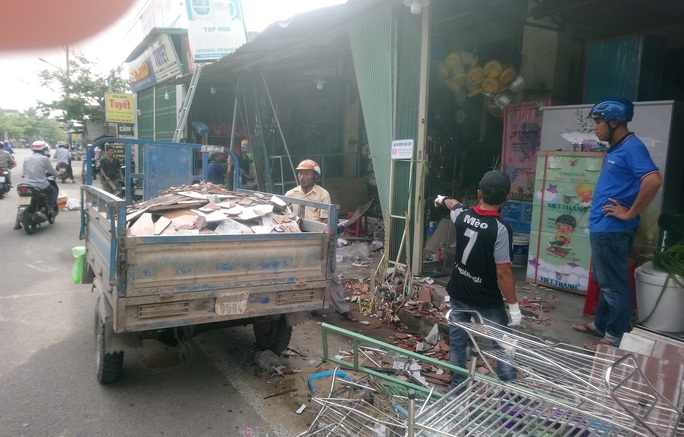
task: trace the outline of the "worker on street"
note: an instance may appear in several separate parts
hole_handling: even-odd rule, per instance
[[[114,155],[114,150],[112,147],[108,147],[106,151],[106,155],[100,162],[100,166],[101,184],[104,191],[112,194],[118,190],[120,182],[123,180],[123,175],[121,171],[121,165],[119,160]]]
[[[321,173],[319,165],[313,160],[308,159],[301,162],[296,169],[299,185],[286,193],[285,196],[308,201],[330,204],[331,200],[328,191],[316,184],[316,182]],[[330,295],[332,305],[335,311],[350,321],[357,322],[358,320],[351,311],[348,303],[344,297],[344,289],[339,274],[333,272],[331,280]],[[305,218],[310,220],[328,223],[328,212],[323,209],[305,206]]]
[[[478,206],[467,207],[455,199],[444,196],[438,196],[435,201],[435,206],[443,206],[450,210],[450,217],[456,229],[456,255],[452,274],[446,288],[450,298],[451,322],[469,322],[472,316],[479,323],[481,321],[472,313],[476,311],[484,318],[484,322],[498,324],[500,329],[508,330],[507,326],[519,326],[522,320],[522,315],[517,300],[510,256],[510,231],[505,225],[499,214],[499,209],[502,203],[507,200],[511,186],[509,177],[498,171],[489,171],[483,177],[478,186]],[[466,351],[468,335],[464,329],[451,325],[449,329],[450,363],[461,368],[466,368]],[[501,381],[509,381],[515,379],[517,373],[513,367],[502,361],[498,361],[496,372]],[[453,371],[451,385],[453,389],[466,380],[466,374]],[[510,321],[506,311],[504,298],[508,306]]]

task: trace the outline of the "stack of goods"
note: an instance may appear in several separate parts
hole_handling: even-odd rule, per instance
[[[291,213],[286,203],[276,196],[269,196],[258,193],[237,193],[229,191],[221,186],[208,183],[201,183],[188,186],[174,187],[162,192],[160,196],[146,201],[128,206],[126,219],[127,223],[127,235],[134,236],[215,234],[245,234],[296,233],[301,232],[295,215]]]
[[[497,60],[490,60],[482,66],[478,65],[478,58],[475,54],[463,50],[452,52],[442,61],[437,64],[437,76],[454,92],[457,106],[463,106],[467,97],[473,97],[484,94],[486,108],[496,116],[501,116],[503,107],[512,99],[514,93],[520,91],[522,79],[517,74],[515,66],[511,65],[506,65]],[[461,108],[456,113],[455,119],[458,124],[462,124],[466,117],[465,109]]]

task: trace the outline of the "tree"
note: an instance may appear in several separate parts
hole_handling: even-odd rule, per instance
[[[39,102],[39,108],[44,114],[59,113],[58,120],[68,123],[76,122],[86,126],[86,121],[98,124],[105,124],[105,92],[111,92],[124,93],[130,90],[128,83],[122,76],[122,66],[117,67],[104,74],[96,74],[97,62],[89,60],[82,55],[71,51],[67,70],[57,69],[45,69],[38,73],[42,86],[57,87],[60,91],[60,99],[49,103]]]
[[[10,113],[0,110],[0,132],[12,141],[15,145],[20,146],[24,144],[29,144],[33,141],[38,140],[44,140],[54,144],[61,141],[65,141],[66,137],[65,132],[61,127],[61,123],[57,120],[49,118],[36,108],[30,108],[24,112],[14,113]]]

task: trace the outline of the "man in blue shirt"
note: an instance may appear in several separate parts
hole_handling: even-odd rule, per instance
[[[624,333],[631,331],[630,323],[632,304],[632,295],[629,277],[628,254],[639,224],[639,214],[645,209],[655,196],[662,183],[661,175],[652,160],[644,143],[628,130],[627,123],[632,120],[634,107],[629,100],[621,98],[610,98],[597,103],[591,110],[589,116],[593,118],[595,123],[594,131],[599,140],[608,142],[610,146],[595,189],[590,214],[590,242],[592,250],[593,275],[600,288],[599,303],[594,322],[583,325],[573,325],[573,329],[601,337],[598,341],[584,345],[587,349],[596,350],[598,343],[618,346]]]
[[[215,152],[210,155],[210,161],[207,168],[207,182],[219,185],[224,185],[227,171],[227,165],[225,161],[226,157],[225,153]]]
[[[14,153],[9,141],[5,140],[3,144],[3,149],[11,155]]]

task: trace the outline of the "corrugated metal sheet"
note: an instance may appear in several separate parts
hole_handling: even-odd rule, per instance
[[[137,93],[137,106],[138,112],[137,116],[138,130],[138,138],[150,140],[154,140],[154,88],[148,88]]]
[[[172,141],[176,127],[177,120],[176,101],[176,89],[174,85],[163,84],[156,86],[156,94],[155,98],[156,108],[156,136],[155,140],[160,141]],[[166,99],[166,93],[168,93],[168,99]]]
[[[415,175],[410,175],[410,162],[395,162],[394,175],[390,174],[390,146],[394,139],[413,139],[417,144],[420,64],[420,51],[421,17],[409,14],[407,8],[399,8],[392,11],[384,11],[365,18],[350,26],[350,38],[354,63],[367,133],[383,213],[402,216],[409,212],[412,218],[414,211],[409,211],[409,201],[416,189]],[[398,253],[405,224],[405,220],[391,219],[390,247],[386,249],[391,259],[406,261],[405,253]],[[390,178],[394,192],[390,194]],[[411,241],[410,232],[404,241]],[[390,202],[393,208],[389,212]]]
[[[383,211],[387,211],[389,202],[390,160],[390,146],[393,139],[393,124],[394,52],[394,24],[390,14],[384,11],[358,20],[350,25],[349,36],[356,75],[366,128],[377,184],[380,201]]]

